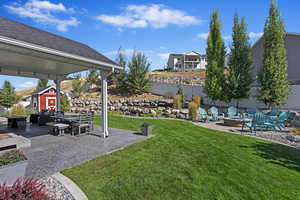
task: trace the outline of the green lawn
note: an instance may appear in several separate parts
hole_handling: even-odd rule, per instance
[[[171,120],[146,119],[134,119],[115,116],[111,116],[109,126],[115,128],[126,129],[137,131],[142,123],[146,121],[154,125],[154,132],[156,136],[149,139],[108,155],[102,156],[62,172],[75,181],[86,194],[90,200],[107,199],[154,199],[171,200],[180,199],[184,200],[191,199],[226,199],[230,200],[239,199],[248,199],[259,200],[266,199],[275,200],[288,199],[295,200],[300,199],[300,151],[278,144],[248,137],[215,131],[199,127],[187,122]]]

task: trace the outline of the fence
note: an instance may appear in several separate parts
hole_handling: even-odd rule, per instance
[[[170,83],[156,82],[152,82],[152,86],[149,90],[151,93],[168,97],[173,97],[178,91],[178,87],[182,87],[185,95],[188,100],[191,100],[193,96],[202,96],[204,101],[204,104],[212,104],[211,100],[204,97],[206,96],[203,91],[203,87],[200,85],[192,85],[180,84]],[[281,108],[286,109],[291,109],[300,110],[300,85],[290,85],[291,93],[288,99],[286,104]],[[253,87],[250,92],[250,98],[246,99],[243,100],[239,102],[240,107],[255,107],[260,108],[262,109],[267,107],[262,103],[257,101],[255,97],[257,88]],[[236,105],[236,101],[234,101],[227,104],[223,102],[216,102],[216,104],[221,106]]]

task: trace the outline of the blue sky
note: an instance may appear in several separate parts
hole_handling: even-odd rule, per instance
[[[2,16],[57,34],[86,44],[97,50],[110,58],[114,59],[117,50],[121,45],[128,58],[134,50],[144,52],[149,58],[152,63],[152,69],[161,68],[165,65],[168,53],[180,53],[195,50],[205,54],[206,42],[206,37],[208,30],[210,15],[214,9],[220,10],[220,17],[223,25],[222,30],[225,42],[229,47],[233,16],[235,11],[246,18],[252,42],[254,42],[261,35],[268,12],[270,0],[234,0],[168,0],[162,1],[154,0],[150,1],[142,0],[84,0],[18,0],[14,1],[10,0],[2,0],[0,6],[0,12]],[[299,0],[278,0],[279,7],[286,24],[286,30],[289,32],[300,32],[300,4]],[[23,78],[4,76],[0,76],[0,86],[4,80],[9,80],[18,90],[33,87],[36,83],[36,79]]]

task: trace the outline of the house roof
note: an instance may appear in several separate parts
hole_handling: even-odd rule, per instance
[[[33,27],[14,21],[0,16],[0,36],[1,36],[29,43],[42,46],[47,48],[56,50],[83,57],[94,60],[118,66],[116,63],[90,47],[84,44],[53,34]]]
[[[51,89],[57,90],[56,89],[56,87],[52,86],[48,86],[45,88],[43,88],[39,90],[33,92],[32,95],[39,94],[41,94]]]

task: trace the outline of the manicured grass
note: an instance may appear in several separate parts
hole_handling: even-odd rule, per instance
[[[157,199],[168,200],[181,199],[185,200],[190,199],[226,199],[230,200],[239,199],[248,199],[259,200],[266,199],[275,200],[288,199],[295,200],[300,199],[300,151],[289,147],[274,143],[248,137],[215,131],[199,127],[187,122],[171,120],[143,119],[134,119],[115,116],[110,116],[110,127],[138,131],[140,125],[145,121],[154,125],[154,132],[156,136],[143,142],[132,145],[122,150],[97,158],[62,172],[75,181],[86,194],[90,200],[111,199]]]

